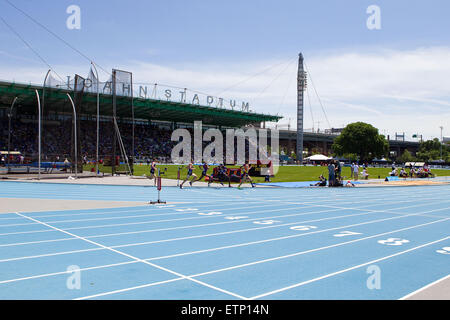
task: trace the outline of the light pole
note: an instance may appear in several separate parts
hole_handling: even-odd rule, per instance
[[[38,108],[38,180],[40,180],[41,164],[41,110],[40,99],[39,94],[37,89],[36,88],[35,93],[37,98]]]
[[[41,105],[42,113],[42,117],[43,115],[43,114],[45,106],[45,92],[46,82],[49,75],[51,71],[51,69],[49,69],[46,74],[45,78],[44,79],[43,88],[42,101]],[[43,119],[41,119],[42,124],[43,126]],[[44,151],[45,153],[45,150]]]
[[[96,174],[98,177],[99,167],[99,83],[98,72],[93,62],[91,62],[92,65],[96,73],[97,87],[97,118],[96,116],[97,124],[96,143]]]
[[[74,117],[74,137],[75,145],[74,143],[75,151],[75,177],[77,178],[78,165],[77,146],[77,125],[76,127],[77,120],[76,111],[74,103],[69,93],[67,93],[67,95],[71,103],[73,109]]]
[[[15,97],[10,108],[10,111],[8,115],[9,120],[8,129],[8,157],[7,161],[8,167],[8,172],[9,174],[10,166],[9,168],[10,162],[10,146],[11,130],[11,126],[12,110],[17,99],[17,97]]]
[[[440,126],[441,132],[441,138],[440,143],[441,141],[440,146],[440,158],[442,161],[442,153],[443,137],[443,133],[442,135],[443,130],[443,126]]]

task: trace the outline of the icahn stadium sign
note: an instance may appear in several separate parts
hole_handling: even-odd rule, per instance
[[[144,99],[152,99],[191,104],[226,109],[236,110],[246,112],[251,112],[249,102],[239,101],[234,99],[230,100],[190,90],[185,88],[183,89],[158,84],[154,84],[149,86],[145,85],[137,85],[132,83],[131,77],[116,79],[116,95],[121,96],[131,96]],[[85,92],[96,92],[96,80],[91,73],[86,80],[85,78],[84,89]],[[100,92],[103,94],[113,94],[113,82],[111,79],[105,82],[99,82]]]

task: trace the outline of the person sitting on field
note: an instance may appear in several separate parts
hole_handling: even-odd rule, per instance
[[[395,168],[390,172],[390,176],[398,176],[398,173],[396,168]]]
[[[399,174],[399,177],[406,178],[408,177],[408,175],[404,168],[402,168]]]
[[[354,185],[349,179],[345,185],[345,187],[355,187],[355,183]]]
[[[333,187],[343,187],[344,185],[342,179],[336,178],[334,183]]]
[[[362,175],[362,178],[367,180],[369,175],[366,168],[364,168],[361,175]]]
[[[320,175],[319,178],[320,181],[314,184],[310,184],[310,186],[326,186],[327,184],[327,179],[322,176],[324,175]]]

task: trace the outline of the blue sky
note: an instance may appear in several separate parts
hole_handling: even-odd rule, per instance
[[[266,67],[280,62],[280,66],[227,94],[245,97],[251,102],[254,111],[269,113],[278,112],[284,116],[284,124],[295,117],[295,63],[283,63],[303,52],[318,92],[332,126],[337,127],[358,119],[374,123],[382,132],[393,135],[396,129],[412,134],[418,132],[430,137],[441,134],[436,127],[442,125],[450,130],[450,93],[445,89],[445,85],[450,49],[450,2],[445,0],[418,1],[394,0],[255,1],[201,1],[133,1],[99,0],[95,1],[55,0],[36,1],[14,0],[14,4],[108,70],[115,67],[133,71],[135,78],[145,82],[162,82],[214,93],[262,70]],[[48,61],[59,75],[65,76],[76,72],[87,73],[89,62],[32,22],[5,2],[0,0],[0,15]],[[39,82],[47,68],[0,20],[0,79]],[[81,30],[69,30],[66,26],[66,8],[73,3],[81,8]],[[327,127],[318,100],[312,100],[313,111],[304,110],[312,116],[305,120],[305,127]],[[370,30],[366,27],[367,7],[375,4],[381,8],[381,30]],[[410,82],[411,77],[421,81],[430,80],[433,84],[422,90],[419,83]],[[426,113],[426,125],[416,119]],[[445,66],[427,66],[427,62],[441,63]],[[419,71],[411,73],[408,67]]]

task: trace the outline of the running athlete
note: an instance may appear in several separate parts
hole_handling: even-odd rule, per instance
[[[238,187],[239,189],[244,181],[248,181],[251,183],[252,187],[255,187],[251,178],[249,175],[249,171],[251,166],[247,163],[245,163],[241,168],[242,172],[241,177],[241,181]]]
[[[156,173],[157,168],[156,167],[156,163],[154,159],[151,164],[150,171],[150,177],[147,178],[152,179],[154,179],[154,184],[156,187],[156,182],[157,178]]]
[[[193,172],[194,167],[191,161],[186,167],[188,171],[187,174],[186,178],[180,185],[180,189],[182,189],[184,183],[187,181],[192,177],[191,181],[189,181],[189,182],[192,187],[192,181],[196,179],[197,177],[198,176],[194,173]]]
[[[201,176],[197,179],[192,181],[191,184],[191,186],[194,182],[199,181],[203,178],[206,177],[210,178],[209,179],[208,183],[208,187],[212,181],[211,175],[210,177],[207,173],[209,166],[207,163],[205,163],[201,166],[198,167],[202,170],[202,172]]]

